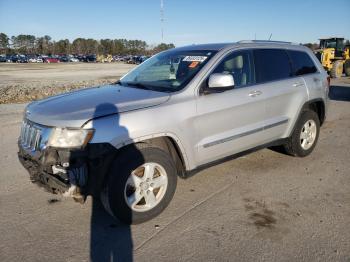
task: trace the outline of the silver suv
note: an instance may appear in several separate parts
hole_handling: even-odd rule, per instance
[[[88,195],[100,198],[107,211],[113,216],[127,223],[140,223],[157,215],[168,205],[174,194],[178,176],[184,177],[193,172],[227,157],[254,148],[282,145],[289,155],[304,157],[311,153],[319,137],[320,127],[324,121],[327,109],[329,78],[312,52],[303,46],[283,42],[261,41],[242,41],[238,43],[193,45],[169,50],[158,54],[147,60],[120,79],[117,83],[63,94],[29,104],[26,109],[19,141],[19,159],[28,170],[32,181],[44,186],[52,192],[73,197],[76,201],[84,202]]]

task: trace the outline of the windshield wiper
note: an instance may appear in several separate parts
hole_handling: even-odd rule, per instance
[[[171,90],[169,90],[165,91],[164,88],[168,89],[167,88],[167,87],[158,86],[154,85],[146,85],[142,83],[134,81],[125,82],[121,82],[119,79],[115,84],[121,85],[122,86],[139,88],[141,89],[154,91],[163,92],[171,92]]]
[[[135,87],[142,89],[148,90],[152,90],[151,88],[141,83],[137,82],[123,82],[123,84],[127,84],[125,85]],[[119,84],[121,84],[120,82]]]

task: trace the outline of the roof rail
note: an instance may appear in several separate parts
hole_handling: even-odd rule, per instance
[[[280,41],[266,40],[265,40],[243,40],[236,42],[239,43],[270,43],[285,44],[292,44],[299,45],[296,43],[284,41]]]

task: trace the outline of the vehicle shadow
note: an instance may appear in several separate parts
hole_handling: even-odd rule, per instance
[[[92,199],[92,207],[90,235],[90,260],[95,262],[104,261],[133,261],[133,244],[130,226],[119,221],[106,212],[101,202],[100,197],[95,195]],[[95,109],[93,124],[93,127],[98,127],[98,118],[101,116],[107,115],[111,112],[118,112],[117,108],[114,104],[108,103],[104,103],[98,105]],[[128,135],[128,130],[124,127],[119,125],[119,114],[110,115],[112,121],[114,121],[113,125],[113,129],[116,128],[121,132]],[[105,178],[109,175],[117,175],[119,174],[112,173],[108,167]],[[133,220],[131,212],[125,215],[129,221]],[[102,169],[97,168],[99,171],[93,175],[102,175]],[[136,158],[138,156],[138,152],[135,147],[134,153]],[[101,159],[101,161],[105,161],[105,159]]]
[[[350,101],[350,87],[342,86],[330,86],[329,97],[331,100],[340,101]]]

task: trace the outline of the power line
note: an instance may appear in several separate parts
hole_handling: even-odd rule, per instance
[[[163,43],[164,37],[164,5],[163,0],[160,0],[160,13],[161,29],[161,39]]]

